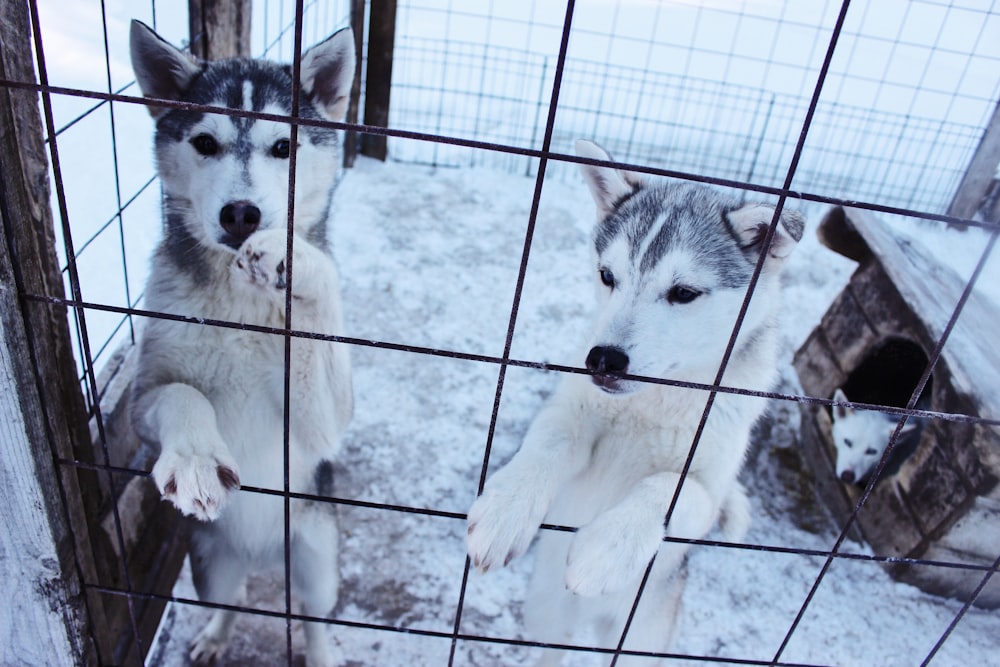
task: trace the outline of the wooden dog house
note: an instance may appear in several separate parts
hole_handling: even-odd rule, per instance
[[[880,477],[860,513],[851,537],[867,541],[879,556],[913,558],[949,564],[991,566],[1000,554],[1000,428],[980,421],[1000,419],[1000,350],[996,343],[1000,325],[1000,311],[973,291],[948,339],[924,393],[931,411],[947,414],[929,421],[914,452],[894,471]],[[805,395],[829,399],[840,386],[852,402],[903,407],[917,385],[963,291],[965,282],[918,246],[892,234],[886,223],[864,211],[835,207],[826,214],[817,232],[825,246],[859,263],[850,280],[796,354],[793,362]],[[829,407],[802,404],[802,456],[813,469],[819,496],[842,526],[854,508],[863,489],[837,478]],[[894,563],[887,566],[894,577],[937,594],[968,600],[986,572],[952,565]],[[986,607],[1000,607],[1000,578],[994,576],[975,602]]]

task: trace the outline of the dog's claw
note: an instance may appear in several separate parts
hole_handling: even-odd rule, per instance
[[[219,455],[180,453],[168,448],[161,455],[152,469],[152,476],[164,498],[170,500],[182,513],[204,521],[215,520],[230,491],[239,485],[238,468],[225,451],[216,450]]]
[[[231,468],[227,466],[219,466],[217,470],[217,476],[224,487],[228,490],[237,489],[240,485],[240,480],[238,474]]]
[[[287,285],[285,273],[285,263],[283,259],[278,265],[276,269],[277,277],[275,285],[276,289],[285,289]]]

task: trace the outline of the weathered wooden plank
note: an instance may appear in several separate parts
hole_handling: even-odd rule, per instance
[[[18,600],[18,614],[2,614],[0,645],[1,664],[93,664],[97,654],[89,630],[79,575],[95,577],[96,567],[89,544],[85,505],[97,506],[98,497],[81,493],[76,469],[55,466],[55,458],[91,457],[83,398],[77,383],[65,307],[23,300],[25,294],[62,297],[63,287],[54,250],[53,220],[49,206],[48,168],[38,109],[38,96],[31,91],[0,88],[0,317],[2,321],[3,387],[0,391],[3,471],[0,502],[4,525],[1,555],[5,594]],[[0,3],[0,78],[35,83],[26,2]],[[100,627],[106,622],[100,605],[89,606],[90,627]],[[60,489],[77,500],[70,505],[61,503]]]
[[[347,123],[357,123],[359,118],[360,97],[362,78],[363,55],[362,50],[364,35],[365,0],[351,0],[351,23],[355,44],[355,71],[346,118]],[[360,137],[358,132],[353,130],[345,131],[343,163],[345,168],[352,168],[359,149]]]
[[[57,495],[52,492],[58,484],[53,463],[34,443],[44,441],[44,428],[38,396],[33,391],[32,370],[23,355],[21,346],[26,344],[24,333],[16,331],[20,318],[16,295],[5,281],[0,294],[0,396],[0,507],[0,575],[6,600],[17,600],[17,614],[10,606],[0,617],[0,665],[85,665],[91,652],[79,582],[73,570],[64,571],[72,562],[72,546],[66,518]]]
[[[979,209],[994,179],[1000,159],[1000,104],[999,102],[959,185],[947,212],[948,215],[964,218],[972,218]]]
[[[370,7],[371,21],[369,31],[365,102],[364,123],[371,126],[385,128],[389,126],[390,101],[397,0],[372,0]],[[362,136],[361,149],[362,154],[383,161],[387,158],[387,137],[383,135],[366,134]]]
[[[251,55],[251,26],[252,0],[188,0],[190,45],[191,54],[202,60],[216,60],[234,57],[246,57]]]

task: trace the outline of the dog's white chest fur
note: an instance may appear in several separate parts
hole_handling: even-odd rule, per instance
[[[643,376],[706,384],[719,373],[725,350],[730,350],[722,384],[756,391],[767,390],[776,373],[778,271],[802,232],[802,220],[793,213],[776,214],[772,207],[730,201],[704,187],[677,183],[648,184],[642,176],[612,168],[583,165],[583,171],[599,212],[593,240],[598,307],[587,354],[580,356],[592,376],[569,375],[533,421],[516,456],[492,476],[468,513],[468,551],[474,565],[483,572],[504,565],[527,549],[542,521],[576,529],[542,531],[525,613],[526,624],[542,642],[567,643],[580,623],[594,623],[605,645],[616,646],[625,623],[635,613],[626,648],[659,652],[669,645],[684,581],[685,539],[703,539],[721,515],[726,538],[739,541],[749,524],[749,502],[737,478],[753,423],[765,407],[761,398],[642,381]],[[735,342],[729,340],[756,265],[760,267],[753,297]],[[611,156],[592,143],[577,142],[580,156],[609,162]],[[549,651],[538,664],[558,665],[558,653]],[[645,572],[650,573],[638,607],[633,606]],[[649,664],[626,656],[618,664]]]
[[[546,519],[549,524],[584,526],[605,510],[618,504],[644,479],[659,472],[683,470],[692,446],[696,445],[689,473],[700,478],[710,469],[712,477],[727,478],[738,470],[742,462],[749,431],[759,412],[762,400],[741,398],[744,410],[728,396],[717,397],[699,441],[694,441],[707,397],[706,392],[662,386],[628,397],[607,396],[595,387],[585,378],[573,378],[563,390],[580,402],[581,409],[592,415],[600,425],[591,435],[589,459],[579,472],[568,480],[557,493]],[[665,497],[662,506],[667,506],[672,498]],[[718,437],[725,432],[729,437]]]

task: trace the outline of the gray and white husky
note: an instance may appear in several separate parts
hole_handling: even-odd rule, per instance
[[[154,105],[148,106],[155,121],[155,154],[163,192],[163,238],[154,254],[144,299],[148,310],[249,325],[285,328],[286,289],[291,288],[291,327],[327,335],[342,333],[338,275],[327,240],[330,206],[341,158],[336,132],[328,127],[300,126],[294,148],[288,123]],[[234,605],[249,570],[284,563],[284,500],[280,496],[239,490],[242,485],[280,491],[284,488],[285,336],[151,318],[145,325],[133,393],[133,420],[141,439],[160,447],[151,475],[164,497],[193,518],[191,562],[199,599]],[[293,81],[290,67],[246,58],[198,64],[138,21],[131,25],[131,62],[146,97],[282,115],[291,114]],[[350,368],[346,347],[330,342],[292,338],[289,375],[288,480],[292,492],[330,495],[331,463],[352,411]],[[292,583],[308,616],[325,617],[332,609],[338,596],[337,531],[332,505],[291,500],[290,547]],[[305,119],[342,121],[355,68],[352,32],[344,29],[302,55],[299,116]],[[197,662],[213,661],[223,653],[235,619],[233,611],[217,611],[193,642],[190,656]],[[336,664],[322,624],[307,623],[307,661],[309,666]],[[297,158],[293,234],[288,225],[289,157],[293,149]],[[291,240],[291,271],[286,271],[286,244]]]
[[[684,585],[684,544],[663,542],[664,537],[703,539],[720,517],[727,538],[739,541],[749,526],[749,501],[737,479],[753,424],[766,406],[764,398],[718,393],[668,525],[663,524],[708,398],[706,391],[628,379],[624,375],[713,383],[774,214],[773,206],[735,202],[704,186],[671,182],[651,183],[638,174],[601,166],[581,167],[597,206],[593,269],[599,309],[581,360],[594,375],[569,374],[531,425],[516,456],[491,477],[469,512],[467,546],[472,563],[483,572],[503,566],[526,550],[542,521],[579,528],[575,533],[542,531],[525,611],[527,629],[541,642],[566,644],[576,628],[591,624],[603,646],[616,646],[648,562],[657,556],[624,648],[628,650],[662,652],[670,645]],[[769,390],[777,378],[779,272],[802,233],[803,221],[796,213],[782,213],[747,313],[723,378],[723,385],[753,390]],[[612,159],[594,143],[578,141],[577,155],[600,160]],[[558,665],[561,652],[546,650],[539,664]],[[626,655],[618,664],[633,664]]]

